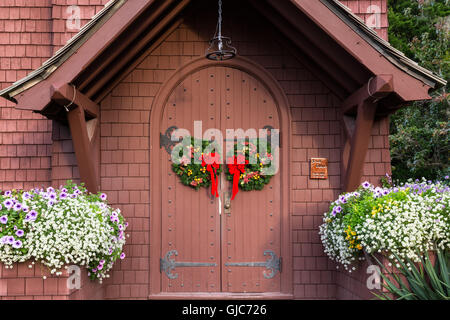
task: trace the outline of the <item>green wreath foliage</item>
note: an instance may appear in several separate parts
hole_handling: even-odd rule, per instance
[[[244,172],[241,172],[238,185],[240,189],[244,191],[261,190],[269,183],[273,175],[265,175],[261,172],[263,168],[269,168],[273,159],[272,151],[270,144],[267,144],[267,149],[265,154],[260,154],[259,145],[259,139],[254,139],[249,141],[244,141],[242,150],[238,150],[238,143],[235,143],[234,150],[234,154],[228,155],[227,160],[227,166],[226,177],[228,181],[233,181],[233,175],[231,172],[230,157],[240,157],[245,156],[245,168]]]
[[[198,190],[203,187],[211,187],[211,173],[207,171],[207,167],[205,163],[202,164],[194,163],[195,158],[201,160],[203,154],[202,151],[206,149],[211,143],[211,141],[203,140],[197,142],[198,147],[195,149],[196,141],[193,137],[188,137],[188,139],[184,139],[182,143],[183,144],[179,151],[179,155],[181,160],[180,164],[172,163],[172,169],[179,178],[182,184]],[[216,177],[220,175],[223,166],[219,166],[216,171]],[[188,156],[183,157],[183,150]],[[187,143],[184,141],[190,141]]]

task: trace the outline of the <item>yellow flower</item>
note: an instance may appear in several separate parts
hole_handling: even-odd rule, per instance
[[[362,250],[362,246],[359,244],[358,243],[357,248],[358,250]]]
[[[357,234],[355,233],[357,232],[353,231],[352,230],[351,235],[355,236]]]

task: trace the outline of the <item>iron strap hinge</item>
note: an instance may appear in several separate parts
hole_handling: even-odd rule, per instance
[[[165,134],[160,133],[160,148],[164,148],[168,154],[171,154],[172,150],[172,149],[175,145],[179,143],[178,141],[173,141],[171,140],[171,136],[174,131],[178,129],[176,126],[171,126],[166,130]]]
[[[263,274],[266,279],[270,279],[274,277],[278,272],[282,273],[282,258],[277,256],[272,250],[264,250],[264,256],[271,255],[265,262],[243,262],[225,263],[225,266],[230,267],[264,267],[269,270],[264,270]]]
[[[171,279],[175,279],[179,276],[178,275],[177,273],[173,274],[172,272],[175,268],[180,267],[216,267],[217,265],[216,263],[212,263],[190,262],[175,262],[175,259],[171,259],[169,258],[173,255],[177,256],[178,252],[176,250],[172,250],[167,252],[164,258],[160,258],[160,273],[164,272],[167,276],[167,277]]]

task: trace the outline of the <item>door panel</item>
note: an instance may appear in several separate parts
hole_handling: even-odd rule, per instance
[[[226,193],[231,191],[231,182],[225,181],[225,172],[220,176],[220,200],[211,196],[210,189],[203,188],[198,191],[183,185],[172,171],[170,157],[162,148],[160,152],[162,217],[161,222],[161,240],[162,264],[167,272],[161,271],[162,292],[280,292],[280,273],[275,269],[272,278],[269,269],[263,265],[268,261],[276,261],[270,254],[280,256],[281,189],[280,174],[275,175],[263,190],[247,192],[240,190],[235,199],[231,203],[230,214],[223,214]],[[161,121],[161,128],[165,129],[174,126],[187,129],[194,135],[194,121],[202,121],[204,133],[208,128],[218,128],[226,136],[226,129],[261,129],[267,126],[279,129],[280,125],[278,110],[272,96],[262,84],[250,75],[237,69],[221,67],[210,67],[193,73],[186,78],[174,89],[166,103]]]
[[[179,275],[174,279],[169,278],[166,273],[161,272],[162,288],[163,292],[199,292],[220,291],[220,218],[217,214],[218,208],[218,202],[211,197],[210,191],[203,188],[198,191],[183,185],[171,169],[170,155],[163,151],[161,153],[162,218],[162,230],[161,251],[163,256],[172,250],[177,250],[178,256],[173,255],[169,257],[176,262],[193,263],[206,263],[215,264],[215,266],[201,267],[176,267],[171,273]],[[162,119],[162,128],[168,128],[174,126],[187,129],[193,134],[194,130],[193,123],[198,120],[211,127],[218,127],[220,117],[219,96],[207,93],[216,88],[214,68],[203,70],[189,76],[175,88],[167,102]],[[200,107],[208,105],[208,113]]]
[[[259,266],[248,266],[256,262],[260,264],[272,258],[269,254],[264,255],[265,250],[270,250],[279,257],[280,253],[280,175],[275,175],[264,189],[260,191],[240,191],[231,203],[231,213],[223,215],[222,242],[222,255],[223,263],[222,290],[230,292],[280,292],[280,277],[278,273],[268,280],[264,275],[264,271],[268,277],[270,273],[267,268]],[[279,129],[279,120],[277,108],[273,99],[262,84],[248,74],[236,69],[222,68],[221,78],[225,80],[222,84],[222,130],[241,128],[245,131],[251,128],[258,130],[268,126]],[[227,184],[227,192],[231,192],[231,182]]]

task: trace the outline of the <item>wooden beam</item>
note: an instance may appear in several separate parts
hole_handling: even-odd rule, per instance
[[[371,133],[376,111],[376,104],[371,101],[363,101],[358,106],[358,111],[356,119],[355,128],[351,141],[351,147],[345,178],[344,187],[344,191],[349,192],[354,190],[359,186],[361,178],[365,159],[369,144]]]
[[[70,129],[76,158],[80,174],[81,181],[84,182],[88,190],[92,193],[98,193],[99,187],[97,174],[99,165],[97,158],[99,145],[95,138],[98,136],[98,128],[99,106],[71,85],[65,84],[59,88],[51,87],[52,91],[52,100],[62,107],[67,107],[67,118]],[[86,116],[94,118],[86,122]]]
[[[156,37],[159,33],[163,31],[166,26],[186,7],[190,0],[182,0],[173,10],[163,17],[159,23],[140,39],[140,41],[127,51],[123,53],[117,61],[111,67],[106,69],[101,75],[101,78],[93,82],[93,84],[88,88],[86,92],[87,96],[93,96],[97,92],[110,80],[114,77],[114,75],[127,65],[135,56],[147,46],[150,41]]]
[[[52,96],[52,100],[62,106],[67,106],[70,104],[72,108],[75,106],[82,106],[83,110],[92,118],[97,118],[99,115],[99,106],[89,98],[78,90],[73,86],[69,84],[65,84],[59,88],[52,87],[53,92]]]
[[[346,114],[356,111],[356,107],[362,102],[367,100],[376,101],[381,99],[394,92],[393,81],[393,75],[377,75],[377,76],[370,78],[367,83],[351,95],[346,99],[344,101],[342,105],[343,113]]]
[[[348,139],[351,140],[354,134],[355,126],[355,119],[352,117],[344,115],[342,121],[344,132]]]
[[[91,144],[88,133],[88,130],[85,118],[85,111],[82,106],[78,106],[67,113],[67,117],[72,137],[73,145],[79,169],[81,181],[85,183],[87,189],[92,193],[97,193],[99,189],[99,185],[95,168],[95,163],[92,156],[92,151]]]
[[[343,87],[349,92],[353,92],[358,87],[357,83],[348,76],[345,71],[335,64],[322,52],[307,39],[299,36],[295,28],[287,22],[283,17],[278,14],[275,14],[273,9],[262,3],[262,1],[256,0],[250,0],[250,3],[280,31],[312,60],[317,64],[327,71],[328,75]]]

